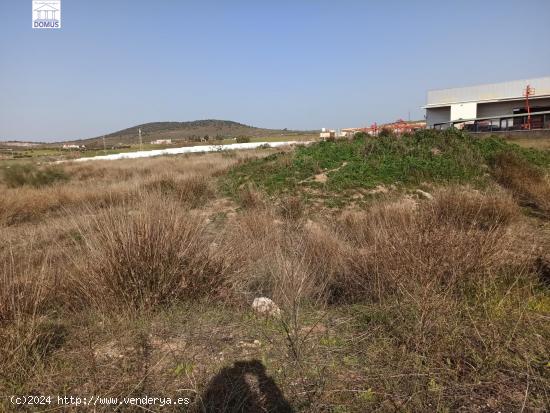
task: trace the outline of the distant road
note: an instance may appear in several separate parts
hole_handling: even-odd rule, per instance
[[[180,154],[189,153],[212,152],[219,152],[229,150],[254,149],[266,144],[270,147],[276,147],[300,144],[308,144],[314,141],[286,141],[282,142],[260,142],[240,143],[220,145],[204,145],[164,149],[143,151],[129,152],[91,157],[85,157],[72,160],[75,162],[81,162],[97,160],[106,160],[129,159]],[[66,161],[58,161],[61,162],[68,162]]]

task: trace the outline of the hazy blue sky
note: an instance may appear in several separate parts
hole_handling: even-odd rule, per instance
[[[32,30],[31,25],[31,0],[0,0],[0,138],[46,140],[91,137],[149,121],[181,121],[211,118],[233,120],[260,127],[306,129],[350,127],[405,118],[422,118],[427,89],[518,79],[550,75],[550,0],[452,1],[373,1],[255,0],[251,1],[117,0],[62,0],[62,30]]]

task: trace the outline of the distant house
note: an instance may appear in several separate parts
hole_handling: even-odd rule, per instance
[[[365,128],[344,128],[342,129],[341,130],[341,136],[344,137],[353,137],[356,133],[361,132],[365,132]]]
[[[69,144],[63,144],[62,148],[67,150],[74,149],[78,150],[81,149],[85,149],[86,147],[85,145]]]
[[[320,135],[321,140],[336,138],[342,138],[351,137],[357,132],[361,130],[360,128],[352,128],[342,129],[337,131],[332,129],[328,130],[326,128],[322,128]]]
[[[335,138],[336,136],[336,131],[334,130],[327,130],[326,128],[322,128],[321,130],[320,137],[322,139],[326,139]]]
[[[158,139],[154,141],[151,141],[151,144],[157,145],[172,144],[172,140],[170,139]]]
[[[345,137],[351,137],[357,133],[362,132],[372,136],[377,136],[383,130],[391,131],[395,134],[400,135],[404,133],[411,133],[417,130],[424,129],[426,128],[426,122],[422,121],[406,121],[399,119],[396,121],[391,123],[381,124],[374,123],[369,127],[349,128],[345,128],[341,130],[340,136]]]
[[[406,121],[399,119],[392,123],[382,124],[377,127],[378,131],[385,129],[393,132],[398,135],[405,133],[411,133],[417,130],[424,129],[426,128],[426,121]]]

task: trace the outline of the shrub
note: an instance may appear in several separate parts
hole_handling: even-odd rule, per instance
[[[75,282],[79,287],[80,296],[86,301],[99,308],[150,308],[160,304],[168,304],[179,298],[194,298],[215,292],[221,278],[209,253],[208,242],[201,220],[185,212],[180,212],[180,208],[173,202],[164,202],[152,193],[144,199],[137,210],[119,209],[109,209],[97,215],[82,227],[81,234],[84,244],[80,249],[82,260],[76,262],[76,273]]]
[[[426,202],[422,203],[422,211],[426,216],[426,220],[430,217],[440,223],[452,224],[457,227],[465,229],[471,228],[488,229],[510,224],[519,219],[521,212],[512,197],[503,191],[484,194],[478,191],[466,188],[449,187],[441,189],[434,193],[434,200],[430,202]]]
[[[25,185],[36,187],[51,185],[57,182],[66,181],[69,179],[68,175],[59,167],[50,166],[39,169],[35,165],[29,164],[16,164],[4,169],[4,180],[7,186],[11,188],[15,188]]]
[[[393,203],[384,203],[370,208],[367,213],[358,213],[338,222],[338,231],[341,237],[348,240],[350,247],[344,250],[346,270],[339,274],[338,284],[345,287],[344,293],[348,300],[363,300],[367,297],[372,300],[382,301],[396,294],[403,296],[417,294],[422,297],[424,289],[435,292],[449,291],[454,294],[466,290],[471,283],[485,280],[511,268],[525,268],[531,255],[521,252],[530,247],[520,243],[519,237],[508,232],[506,227],[517,216],[517,212],[506,198],[489,200],[463,195],[443,193],[441,200],[435,200],[416,209],[409,208]],[[449,203],[457,199],[466,200],[466,205],[449,207]],[[505,211],[497,211],[500,205],[505,205]]]
[[[248,143],[252,140],[248,137],[244,136],[240,136],[236,138],[236,142],[239,143]]]
[[[302,217],[304,213],[304,205],[301,197],[297,196],[290,195],[282,197],[280,202],[279,209],[281,214],[285,219],[292,220],[296,220]]]

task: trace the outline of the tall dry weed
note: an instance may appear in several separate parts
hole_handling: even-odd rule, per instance
[[[109,187],[87,187],[74,183],[62,185],[57,185],[47,188],[36,188],[24,187],[12,189],[7,189],[0,201],[0,225],[10,226],[46,218],[49,213],[63,211],[73,207],[84,206],[101,208],[107,206],[117,204],[136,196],[136,187],[128,183],[114,184]]]
[[[191,208],[198,208],[204,206],[206,202],[215,196],[215,192],[211,181],[208,177],[200,175],[185,175],[181,176],[172,174],[162,174],[152,178],[143,186],[146,190],[156,192],[174,199]]]
[[[282,219],[275,208],[246,209],[225,230],[222,246],[225,255],[234,257],[239,263],[238,269],[229,275],[230,282],[234,291],[248,300],[258,296],[267,296],[280,302],[283,307],[292,306],[297,300],[310,303],[324,301],[327,290],[327,285],[332,282],[332,273],[341,269],[340,264],[338,243],[326,230],[312,222],[297,222],[294,218]]]
[[[436,191],[434,201],[422,204],[423,209],[426,219],[430,216],[437,222],[444,224],[450,224],[459,228],[468,229],[468,228],[489,229],[498,227],[507,226],[519,220],[521,216],[521,212],[517,204],[509,194],[503,191],[494,190],[489,193],[484,193],[468,188],[449,187]]]
[[[135,209],[132,205],[116,208],[109,208],[90,218],[81,227],[82,246],[75,260],[76,266],[75,282],[78,286],[78,293],[86,301],[98,308],[150,308],[156,305],[168,304],[179,298],[196,298],[206,294],[212,294],[220,283],[221,275],[209,252],[209,243],[202,221],[173,202],[149,193]]]
[[[506,188],[510,189],[520,203],[539,211],[548,217],[550,214],[550,181],[545,171],[533,165],[526,160],[511,152],[504,152],[497,155],[492,162],[492,172],[496,180]]]
[[[339,284],[348,286],[347,293],[357,299],[367,298],[381,300],[389,294],[399,293],[406,295],[415,290],[461,288],[470,281],[495,276],[509,267],[522,267],[531,257],[528,251],[521,257],[509,255],[509,251],[525,251],[525,246],[518,242],[519,236],[508,229],[518,217],[518,210],[506,194],[487,195],[458,190],[445,190],[436,193],[434,201],[426,201],[416,208],[406,208],[394,202],[376,205],[367,211],[348,214],[338,221],[336,227],[340,238],[347,241],[348,247],[344,249],[346,257],[346,270],[342,274],[343,279]]]
[[[0,358],[0,391],[5,391],[8,383],[16,383],[29,377],[38,366],[50,353],[61,345],[66,334],[64,326],[52,317],[59,305],[58,295],[61,288],[57,281],[54,270],[47,255],[41,255],[15,249],[7,248],[0,251],[0,346],[2,350]]]
[[[266,200],[264,194],[260,193],[262,192],[252,184],[250,183],[244,185],[240,188],[237,193],[237,200],[239,204],[242,208],[249,209],[259,209],[267,207]]]
[[[29,316],[35,316],[41,313],[44,307],[47,306],[52,290],[51,268],[47,256],[42,257],[39,262],[33,263],[29,257],[25,255],[23,251],[14,251],[11,247],[1,251],[0,258],[0,322],[10,322],[22,317]]]

